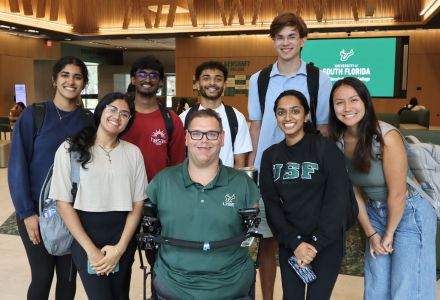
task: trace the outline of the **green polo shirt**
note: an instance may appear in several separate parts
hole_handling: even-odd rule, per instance
[[[232,168],[221,165],[215,178],[205,186],[192,181],[188,172],[188,158],[182,164],[166,169],[157,174],[147,188],[147,194],[151,201],[158,205],[158,214],[162,227],[161,235],[173,238],[192,241],[217,241],[233,237],[243,232],[240,216],[237,209],[252,207],[260,197],[258,189],[252,180],[243,173]],[[155,274],[163,285],[181,299],[200,299],[221,300],[238,298],[247,294],[255,278],[255,270],[252,261],[248,255],[248,249],[237,245],[208,251],[161,245],[154,270]]]

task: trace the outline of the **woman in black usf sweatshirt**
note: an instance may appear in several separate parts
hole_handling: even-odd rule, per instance
[[[299,264],[302,268],[310,263],[317,276],[316,280],[307,286],[307,299],[329,299],[338,275],[343,254],[343,221],[347,210],[349,182],[342,153],[331,140],[313,132],[309,123],[309,108],[306,97],[300,92],[290,89],[280,94],[275,102],[274,109],[278,126],[285,134],[285,140],[268,148],[263,154],[260,170],[260,189],[265,204],[267,219],[272,231],[279,242],[279,258],[283,287],[284,299],[304,299],[305,285],[288,263],[288,259],[294,254]]]

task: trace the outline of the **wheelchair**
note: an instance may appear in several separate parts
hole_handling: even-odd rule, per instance
[[[250,247],[256,238],[258,245],[256,251],[256,258],[254,262],[255,268],[258,269],[259,265],[259,241],[263,236],[256,231],[261,220],[258,216],[259,208],[251,208],[239,209],[239,213],[242,219],[242,223],[243,233],[231,238],[219,241],[209,241],[199,242],[182,240],[160,236],[161,228],[160,221],[157,217],[157,206],[148,199],[145,199],[143,209],[143,216],[141,222],[141,232],[136,235],[137,247],[140,260],[140,267],[143,271],[143,299],[148,300],[146,293],[147,289],[147,282],[148,276],[153,276],[144,263],[144,258],[143,251],[153,250],[157,251],[162,244],[174,246],[201,250],[202,251],[208,251],[224,247],[235,245],[239,245],[242,247]],[[250,300],[255,299],[255,281],[250,290],[249,295],[243,298],[236,299]],[[165,298],[159,296],[156,300]]]

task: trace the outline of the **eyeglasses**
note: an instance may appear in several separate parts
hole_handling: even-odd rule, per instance
[[[128,111],[124,110],[120,110],[115,106],[108,104],[110,105],[106,105],[106,111],[111,114],[114,115],[118,113],[121,119],[128,121],[131,117],[131,115]]]
[[[192,131],[188,130],[189,133],[192,140],[201,140],[205,135],[208,140],[216,140],[218,139],[221,132],[222,131],[209,131],[205,132],[199,131]]]
[[[287,39],[288,42],[294,42],[298,40],[299,38],[300,37],[294,34],[291,34],[287,36],[280,35],[276,35],[273,39],[276,43],[281,43],[285,41]]]
[[[157,72],[151,72],[139,71],[135,73],[135,76],[141,79],[146,79],[147,77],[152,81],[158,81],[160,77],[159,73]]]

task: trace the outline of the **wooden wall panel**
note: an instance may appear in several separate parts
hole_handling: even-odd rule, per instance
[[[36,97],[35,89],[40,87],[35,83],[35,78],[39,74],[35,74],[34,63],[35,60],[57,60],[60,56],[60,48],[59,43],[55,42],[51,48],[46,47],[43,40],[30,38],[13,36],[5,34],[0,34],[0,115],[7,115],[13,103],[14,87],[14,83],[25,83],[28,103],[32,103]]]
[[[13,104],[14,88],[15,83],[26,84],[26,93],[29,100],[34,98],[34,67],[32,58],[22,57],[16,57],[0,56],[0,81],[2,86],[1,91],[1,96],[0,115],[8,115],[9,111]]]
[[[34,60],[34,65],[35,95],[33,99],[36,102],[41,102],[46,101],[50,99],[53,99],[55,92],[52,81],[52,68],[55,62],[55,58],[54,60]]]
[[[213,59],[221,61],[249,61],[249,66],[244,71],[243,75],[250,75],[276,60],[272,42],[267,36],[255,35],[248,35],[244,36],[232,36],[189,38],[176,38],[176,87],[178,96],[186,96],[193,95],[192,88],[192,79],[196,66],[204,61]],[[420,103],[431,110],[431,125],[440,126],[440,30],[415,30],[417,31],[360,32],[352,33],[353,37],[363,36],[367,37],[378,36],[410,36],[408,73],[407,98],[403,99],[374,99],[375,108],[377,112],[397,112],[399,108],[408,103],[409,99],[414,96],[418,98]],[[224,97],[225,102],[235,106],[247,116],[247,96],[240,95],[229,97]],[[314,34],[308,38],[325,38],[346,37],[346,34]]]

